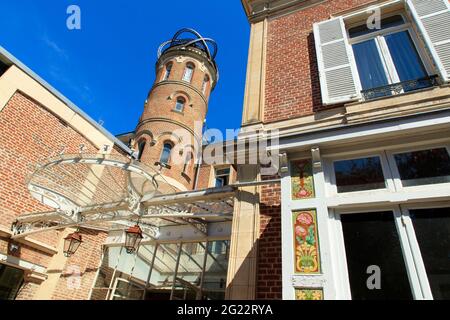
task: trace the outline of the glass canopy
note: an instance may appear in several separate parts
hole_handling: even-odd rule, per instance
[[[123,248],[111,246],[104,249],[104,255],[91,295],[91,300],[220,300],[225,298],[225,294],[229,249],[229,240],[217,240],[213,241],[157,244],[150,244],[142,245],[136,254],[132,255],[127,254]]]

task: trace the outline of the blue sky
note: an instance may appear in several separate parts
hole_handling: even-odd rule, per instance
[[[208,128],[217,128],[221,130],[239,128],[241,121],[249,37],[249,26],[239,0],[216,1],[206,0],[177,0],[165,1],[143,0],[113,1],[99,0],[38,0],[2,0],[0,7],[0,44],[87,113],[95,120],[103,122],[103,126],[115,135],[134,130],[143,109],[144,102],[154,80],[154,69],[158,45],[171,38],[176,31],[184,27],[192,27],[204,36],[215,39],[219,46],[217,61],[220,72],[220,80],[210,100],[207,122]],[[73,3],[81,8],[81,30],[70,30],[66,27],[67,7]]]

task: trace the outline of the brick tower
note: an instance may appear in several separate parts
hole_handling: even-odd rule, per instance
[[[156,65],[156,78],[145,103],[144,110],[135,131],[134,147],[141,162],[160,171],[161,176],[170,186],[170,190],[159,190],[165,192],[192,190],[194,186],[196,171],[196,166],[199,156],[198,148],[194,148],[195,144],[201,147],[202,129],[208,108],[209,97],[218,80],[218,71],[215,61],[217,46],[213,39],[203,38],[199,33],[191,29],[182,29],[176,33],[172,39],[162,44],[158,51],[158,59]]]

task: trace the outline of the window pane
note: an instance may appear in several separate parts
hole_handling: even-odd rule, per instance
[[[367,41],[353,45],[353,49],[359,74],[360,79],[363,90],[370,89],[378,87],[385,86],[389,84],[386,75],[382,62],[381,58],[378,51],[377,46],[374,39]]]
[[[350,285],[351,289],[352,299],[359,300],[384,300],[393,299],[397,300],[412,299],[411,291],[401,249],[399,237],[396,228],[392,212],[362,213],[341,215]],[[380,270],[381,289],[376,289],[370,290],[367,285],[368,279],[374,272],[367,273],[368,266],[378,266]]]
[[[442,208],[440,209],[432,209],[410,210],[410,215],[412,219],[417,238],[431,288],[434,299],[440,299],[450,300],[450,212],[450,208]]]
[[[356,159],[350,160],[338,161],[334,162],[334,166],[336,177],[336,183],[338,193],[345,192],[361,191],[375,189],[382,189],[386,187],[380,159],[379,157],[372,157],[368,158]]]
[[[170,79],[169,78],[171,72],[172,66],[172,64],[168,64],[166,67],[165,75],[164,76],[164,80]]]
[[[182,110],[183,112],[184,106],[184,100],[177,100],[177,102],[175,108],[176,110],[181,112]]]
[[[226,169],[220,169],[216,170],[216,176],[223,175],[229,175],[230,173],[230,169],[228,168]]]
[[[207,250],[207,254],[203,284],[203,300],[221,300],[225,298],[226,283],[229,253],[228,246],[229,248],[229,241],[214,241],[212,242],[208,242]]]
[[[349,29],[349,34],[350,38],[351,38],[367,34],[384,29],[404,24],[404,21],[402,17],[398,15],[390,17],[381,20],[381,29],[369,29],[366,23],[359,26],[355,27]]]
[[[436,149],[404,153],[395,155],[395,160],[399,171],[403,186],[411,186],[433,184],[450,182],[450,158],[448,152],[444,147],[439,149]]]
[[[420,57],[407,30],[385,36],[386,42],[399,77],[402,82],[404,81],[420,79],[426,77],[427,74]],[[409,88],[405,91],[408,91],[423,88],[430,85],[425,83],[420,83],[414,88]]]
[[[188,243],[182,244],[181,256],[180,257],[175,286],[173,292],[172,298],[176,300],[195,300],[201,298],[201,282],[203,267],[205,256],[205,250],[206,242],[191,244],[193,243]],[[198,250],[192,246],[196,245],[204,250]]]
[[[193,67],[191,66],[187,66],[184,73],[183,80],[189,82],[191,81],[193,73]]]
[[[161,157],[160,162],[166,164],[169,162],[170,156],[171,151],[172,147],[170,144],[164,144],[164,146]]]
[[[228,185],[228,181],[227,177],[217,177],[216,180],[215,187],[222,187]]]
[[[147,142],[143,141],[141,142],[140,142],[138,147],[139,149],[138,160],[141,160],[142,158],[146,143]]]

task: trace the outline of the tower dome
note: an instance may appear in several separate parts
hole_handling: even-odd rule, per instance
[[[218,52],[218,47],[216,41],[210,38],[203,37],[200,33],[193,29],[189,28],[183,28],[175,33],[171,40],[163,42],[158,49],[158,63],[162,56],[173,51],[181,51],[192,52],[204,56],[215,70],[215,74],[214,83],[217,83],[219,76],[217,65],[215,60]]]

